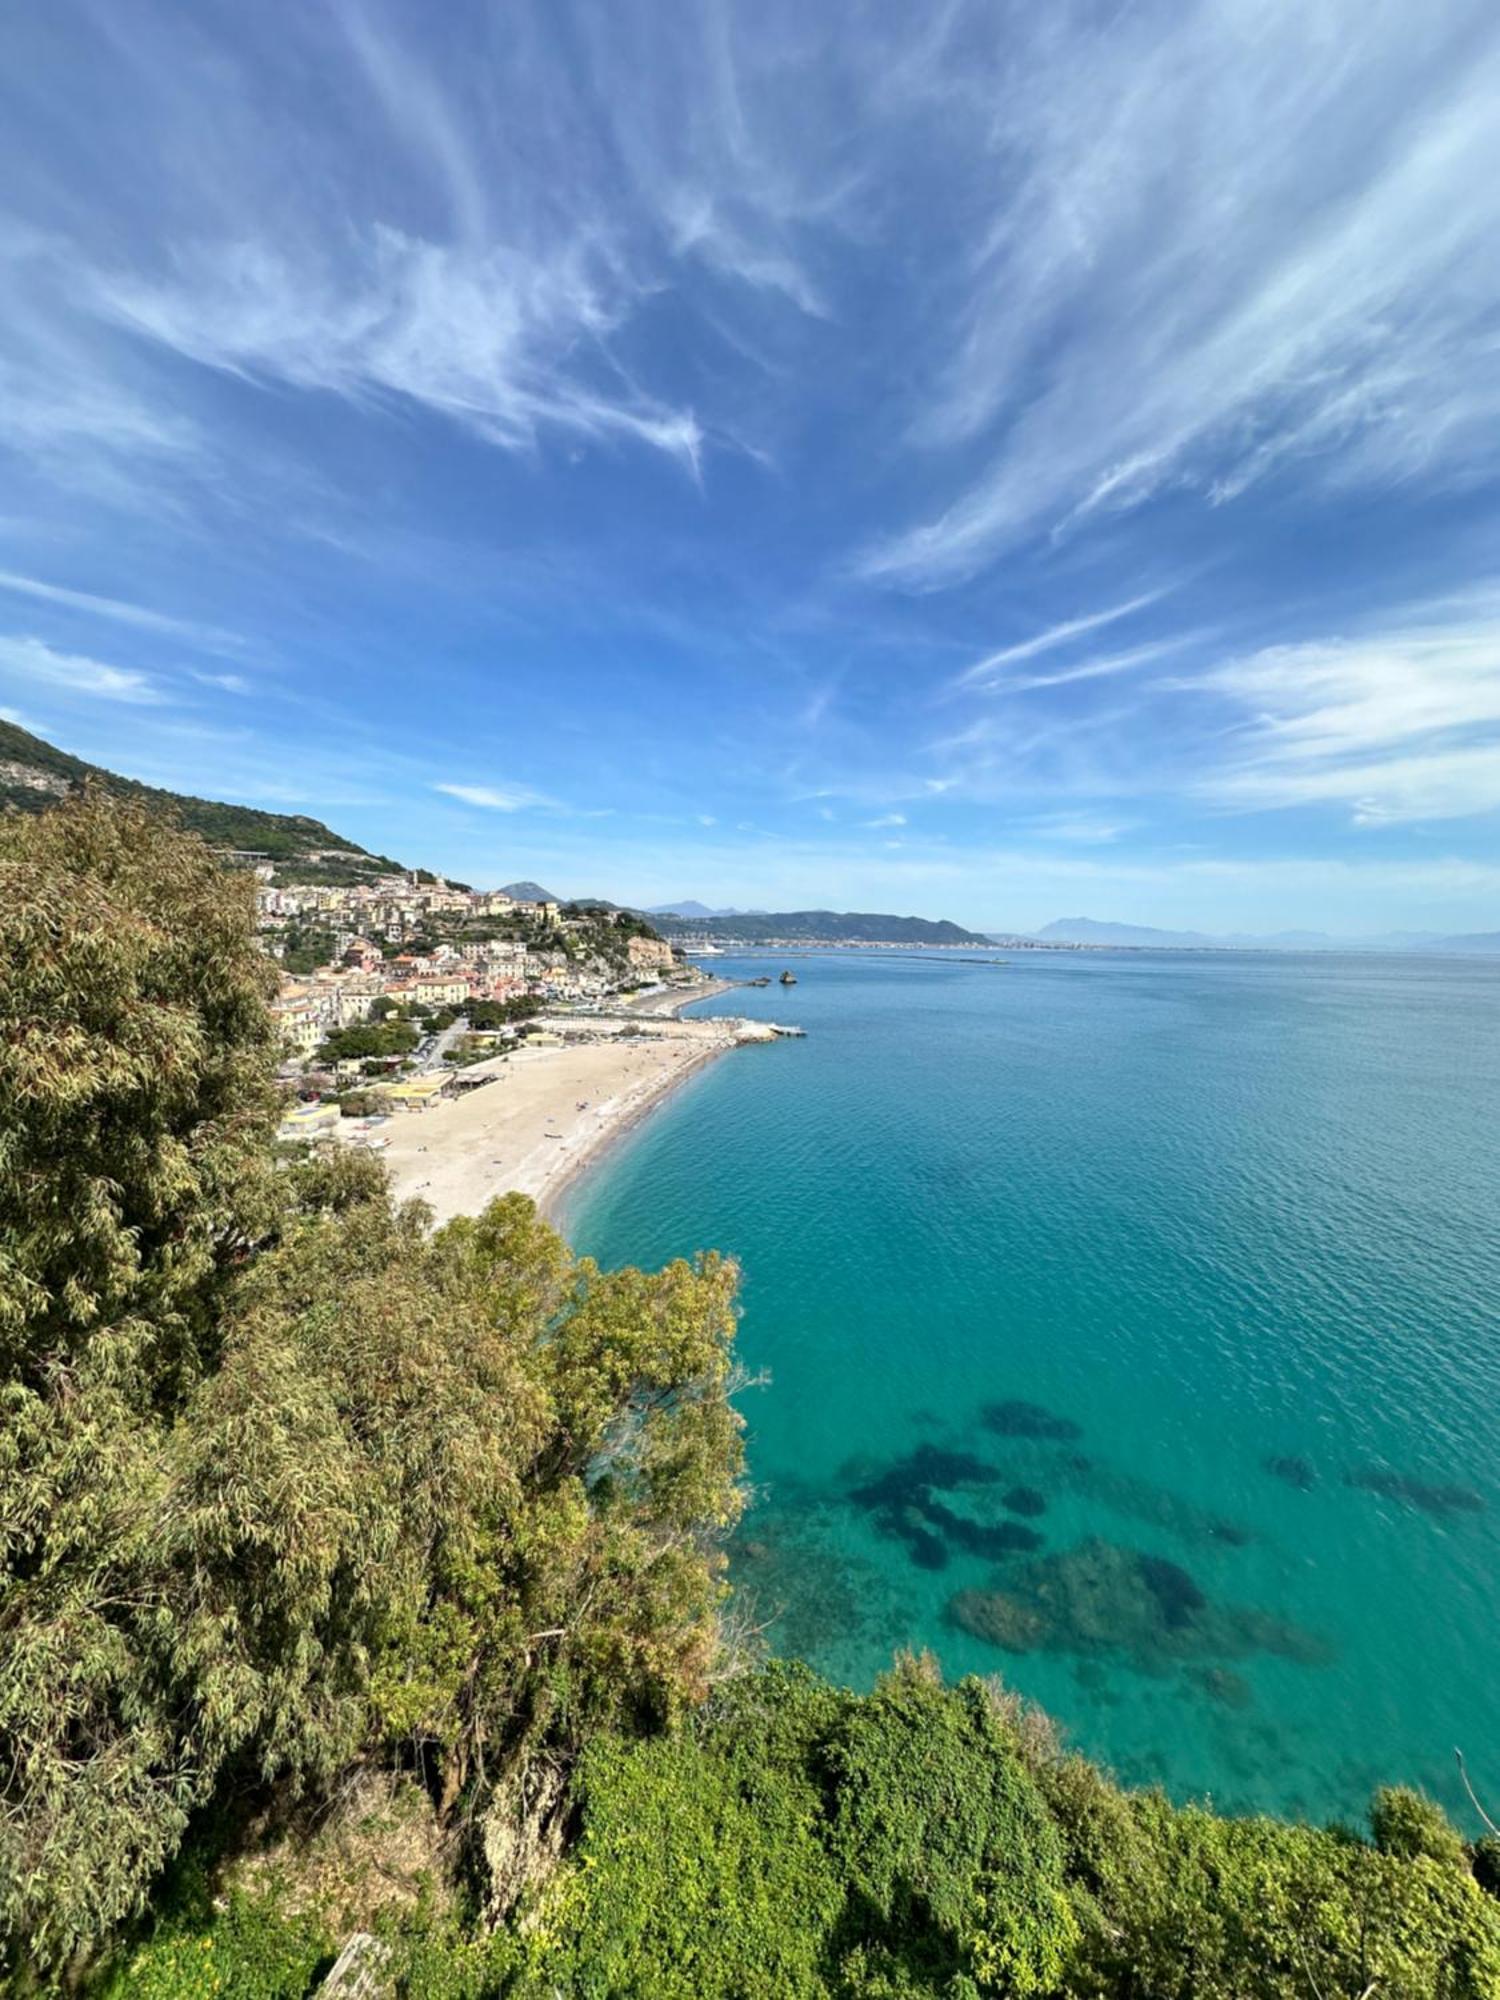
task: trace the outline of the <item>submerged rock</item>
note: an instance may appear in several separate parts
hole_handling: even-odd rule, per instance
[[[1433,1515],[1485,1511],[1486,1503],[1482,1495],[1470,1488],[1458,1484],[1434,1483],[1384,1467],[1360,1468],[1345,1475],[1345,1484],[1408,1504]]]
[[[1073,1420],[1059,1415],[1039,1404],[1021,1399],[1008,1399],[984,1405],[979,1418],[986,1429],[1000,1436],[1055,1442],[1071,1442],[1083,1436],[1082,1427]]]
[[[1216,1666],[1189,1669],[1187,1677],[1211,1699],[1223,1706],[1241,1712],[1253,1705],[1254,1697],[1250,1685],[1242,1676],[1230,1669]]]
[[[1043,1545],[1043,1538],[1037,1532],[1014,1521],[991,1523],[980,1522],[958,1512],[933,1497],[920,1504],[924,1517],[944,1534],[953,1545],[967,1552],[993,1559],[1012,1553],[1035,1551]]]
[[[1136,1557],[1139,1576],[1156,1601],[1164,1624],[1174,1630],[1184,1628],[1207,1604],[1207,1598],[1184,1568],[1166,1559],[1149,1555]]]
[[[872,1508],[906,1504],[933,1488],[949,1490],[966,1486],[997,1484],[1002,1476],[996,1468],[973,1454],[928,1443],[891,1463],[883,1470],[853,1486],[850,1497],[857,1505]]]
[[[1028,1518],[1037,1518],[1046,1512],[1047,1502],[1043,1493],[1031,1486],[1018,1485],[1009,1489],[1002,1497],[1002,1503],[1009,1512]]]
[[[945,1568],[953,1550],[993,1560],[1042,1547],[1042,1536],[1014,1521],[994,1522],[975,1518],[937,1497],[939,1491],[953,1492],[995,1485],[1001,1476],[996,1468],[971,1453],[925,1444],[882,1469],[860,1479],[850,1490],[850,1500],[873,1515],[875,1528],[884,1536],[904,1542],[914,1564],[929,1571]]]
[[[1255,1538],[1252,1531],[1149,1479],[1095,1461],[1080,1453],[1066,1452],[1053,1461],[1056,1478],[1072,1492],[1115,1513],[1165,1531],[1191,1545],[1248,1546]]]
[[[1271,1455],[1262,1460],[1263,1467],[1267,1472],[1285,1483],[1303,1491],[1311,1490],[1317,1484],[1317,1476],[1314,1468],[1305,1458],[1295,1455]]]
[[[1285,1619],[1254,1607],[1213,1603],[1188,1571],[1167,1559],[1092,1537],[1069,1549],[1035,1557],[1009,1573],[1004,1588],[958,1592],[949,1602],[948,1617],[961,1629],[1012,1652],[1040,1651],[1089,1655],[1121,1654],[1141,1673],[1165,1673],[1186,1661],[1240,1658],[1264,1651],[1309,1665],[1326,1663],[1332,1656],[1325,1642]]]

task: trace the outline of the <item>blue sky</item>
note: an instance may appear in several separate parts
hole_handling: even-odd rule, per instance
[[[1026,927],[1066,913],[1212,928],[1496,928],[1500,897],[1500,12],[1465,0],[1252,0],[937,4],[340,0],[56,0],[9,14],[0,113],[0,708],[78,753],[153,782],[320,816],[367,844],[483,882],[533,874],[566,893],[884,908]]]

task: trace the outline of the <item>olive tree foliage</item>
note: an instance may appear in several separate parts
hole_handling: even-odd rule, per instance
[[[0,1355],[9,1383],[33,1391],[56,1390],[64,1377],[108,1382],[140,1412],[179,1402],[211,1351],[218,1283],[269,1222],[267,1140],[276,1116],[274,1030],[265,1005],[273,975],[256,942],[249,878],[228,876],[199,840],[159,827],[144,810],[94,794],[43,815],[0,821],[0,1290]]]
[[[0,1952],[47,1965],[95,1945],[137,1907],[198,1809],[229,1787],[268,1786],[282,1799],[329,1786],[357,1759],[399,1760],[419,1770],[461,1844],[516,1758],[543,1753],[566,1767],[590,1728],[666,1717],[703,1693],[718,1649],[719,1536],[738,1508],[739,1428],[729,1401],[735,1271],[719,1259],[609,1275],[574,1257],[519,1196],[430,1236],[421,1206],[393,1209],[377,1162],[347,1153],[289,1168],[273,1165],[275,1039],[249,893],[199,842],[115,801],[85,795],[38,819],[0,822]]]

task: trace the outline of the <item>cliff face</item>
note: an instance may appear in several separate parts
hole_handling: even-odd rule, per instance
[[[676,961],[672,947],[659,937],[631,936],[627,944],[627,955],[631,970],[646,973],[662,974],[670,971]]]

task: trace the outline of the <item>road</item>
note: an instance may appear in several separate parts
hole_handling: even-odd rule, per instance
[[[444,1056],[468,1030],[468,1017],[460,1015],[450,1026],[435,1037],[421,1043],[413,1054],[418,1073],[444,1068]]]

